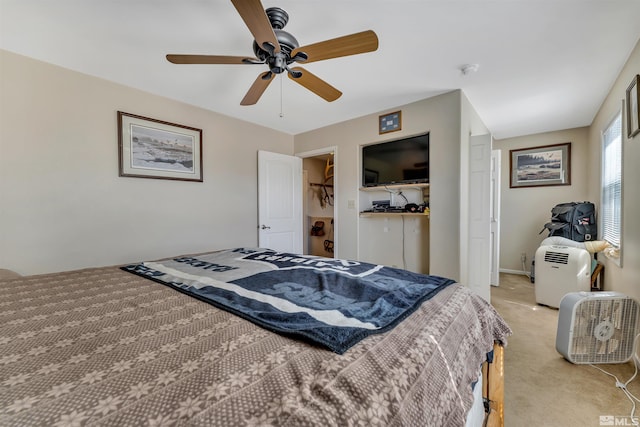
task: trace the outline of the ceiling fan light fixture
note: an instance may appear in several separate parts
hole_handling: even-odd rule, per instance
[[[254,37],[253,46],[255,59],[241,56],[174,54],[165,55],[170,63],[181,64],[264,64],[268,66],[268,71],[261,73],[256,79],[242,100],[240,105],[252,105],[257,102],[276,75],[280,75],[286,71],[289,78],[329,102],[336,100],[342,95],[340,91],[310,72],[300,67],[289,67],[295,62],[307,63],[370,52],[378,50],[378,37],[372,29],[307,45],[301,47],[294,36],[283,30],[289,19],[289,15],[282,9],[275,7],[264,9],[260,0],[231,0],[231,2]]]

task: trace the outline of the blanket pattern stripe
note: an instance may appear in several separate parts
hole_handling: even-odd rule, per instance
[[[227,310],[271,331],[315,343],[341,354],[369,335],[388,331],[418,308],[422,302],[432,297],[442,289],[454,283],[451,279],[409,272],[405,270],[361,262],[293,254],[258,248],[238,248],[192,257],[183,257],[157,262],[147,262],[121,267],[126,271],[151,279],[218,307]]]

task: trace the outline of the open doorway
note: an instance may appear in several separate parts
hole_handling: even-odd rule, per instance
[[[303,197],[303,253],[307,254],[332,258],[336,256],[336,197],[335,178],[336,147],[327,147],[329,148],[314,151],[295,154],[303,159],[303,181],[302,185]]]

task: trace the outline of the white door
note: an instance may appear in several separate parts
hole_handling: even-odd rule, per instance
[[[492,150],[491,157],[491,221],[490,225],[491,239],[491,285],[495,286],[499,286],[499,269],[500,247],[500,212],[501,170],[501,150]]]
[[[263,151],[258,151],[258,231],[258,243],[260,247],[272,249],[281,252],[302,253],[302,160],[297,157]]]
[[[491,233],[490,229],[491,213],[491,135],[486,135],[470,136],[469,167],[469,233],[468,274],[467,278],[469,287],[489,302],[490,300],[491,260]]]

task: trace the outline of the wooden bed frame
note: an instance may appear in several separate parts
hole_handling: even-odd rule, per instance
[[[504,426],[504,347],[496,342],[494,345],[494,355],[493,364],[485,363],[483,367],[483,397],[489,404],[489,411],[486,426],[491,427],[500,427]]]

